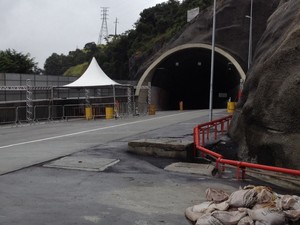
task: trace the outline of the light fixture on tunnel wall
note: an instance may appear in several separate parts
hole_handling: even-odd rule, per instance
[[[175,62],[175,66],[178,67],[179,66],[179,62]]]
[[[163,67],[160,67],[156,68],[156,70],[167,70],[167,69]]]
[[[232,69],[232,65],[234,65],[230,62],[228,62],[227,67],[227,69],[231,71]]]
[[[200,62],[197,62],[197,65],[200,66],[202,65],[202,62],[198,61]]]

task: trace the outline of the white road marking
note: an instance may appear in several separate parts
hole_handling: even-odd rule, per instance
[[[163,118],[171,117],[187,113],[192,113],[190,112],[182,112],[184,113],[179,113],[170,115],[162,116],[148,119],[131,122],[121,124],[110,126],[93,129],[77,132],[61,135],[45,138],[35,140],[24,142],[17,143],[3,146],[0,146],[0,150],[1,149],[18,146],[23,145],[40,142],[56,139],[73,136],[79,135],[92,132],[108,129],[113,128],[125,126],[134,124],[146,122]]]

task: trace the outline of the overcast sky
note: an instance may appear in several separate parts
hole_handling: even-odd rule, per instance
[[[108,18],[107,22],[109,34],[114,34],[116,17],[118,21],[117,27],[118,33],[122,33],[133,28],[134,23],[139,19],[139,14],[145,9],[167,0],[0,0],[0,50],[5,50],[9,48],[25,54],[29,53],[34,60],[39,63],[39,67],[43,68],[45,60],[53,53],[64,54],[68,54],[68,52],[78,48],[82,49],[87,42],[94,42],[97,44],[102,22],[101,17],[101,7],[108,7]]]

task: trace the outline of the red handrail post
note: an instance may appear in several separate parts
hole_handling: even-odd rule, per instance
[[[239,180],[240,174],[240,168],[241,167],[237,166],[236,175],[236,179]]]
[[[218,131],[217,127],[217,123],[214,123],[214,139],[217,140],[217,131]]]
[[[219,157],[216,161],[215,167],[219,172]]]
[[[203,129],[201,129],[202,133],[202,146],[205,146],[205,130]]]
[[[224,130],[224,121],[222,119],[221,124],[221,133],[223,136]]]
[[[194,148],[193,153],[194,157],[196,157],[197,145],[199,137],[199,134],[198,127],[195,127],[194,130],[194,137],[193,135],[194,139]]]
[[[242,178],[244,181],[246,173],[246,168],[244,167],[242,167]]]
[[[210,126],[207,126],[207,131],[206,129],[207,135],[207,140],[209,140],[210,132]]]
[[[225,165],[226,164],[222,163],[222,172],[226,171],[225,170]]]

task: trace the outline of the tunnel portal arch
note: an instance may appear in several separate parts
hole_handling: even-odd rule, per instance
[[[210,71],[211,45],[198,43],[190,44],[180,45],[165,52],[152,63],[146,70],[141,77],[137,85],[136,94],[139,102],[146,102],[148,97],[146,90],[141,89],[142,85],[147,85],[150,81],[152,84],[152,91],[151,100],[153,104],[157,105],[158,109],[164,110],[173,109],[178,109],[178,102],[183,101],[185,109],[193,109],[208,108],[208,103]],[[226,103],[229,97],[236,100],[240,79],[245,80],[246,75],[239,63],[233,56],[219,47],[215,47],[215,61],[214,84],[214,108],[221,108],[226,107]]]

